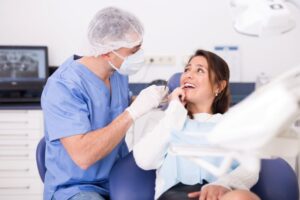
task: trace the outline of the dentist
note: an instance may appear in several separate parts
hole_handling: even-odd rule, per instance
[[[64,62],[48,80],[42,95],[42,107],[44,115],[46,148],[45,160],[47,170],[45,177],[44,200],[103,200],[109,197],[108,179],[111,168],[118,159],[124,157],[128,152],[124,139],[126,132],[135,120],[152,109],[158,106],[160,102],[167,92],[163,87],[151,86],[142,91],[132,104],[128,107],[130,101],[128,83],[128,76],[137,72],[143,65],[144,59],[141,47],[143,35],[143,27],[139,20],[131,14],[118,8],[110,7],[99,11],[90,23],[88,34],[89,41],[95,51],[95,55],[82,57],[72,56]]]

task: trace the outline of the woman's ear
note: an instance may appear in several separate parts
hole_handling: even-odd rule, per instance
[[[221,81],[217,84],[216,85],[215,91],[214,92],[216,95],[217,97],[217,94],[221,93],[223,91],[227,84],[227,81],[223,80]]]
[[[222,92],[227,85],[227,81],[223,80],[219,83],[219,85],[220,91],[218,92]]]

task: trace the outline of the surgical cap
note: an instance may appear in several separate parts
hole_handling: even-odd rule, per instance
[[[144,30],[142,25],[140,21],[132,14],[120,9],[113,7],[109,7],[101,10],[97,13],[90,23],[88,30],[88,38],[94,52],[95,56],[101,55],[109,52],[123,47],[130,48],[139,45],[142,41]]]

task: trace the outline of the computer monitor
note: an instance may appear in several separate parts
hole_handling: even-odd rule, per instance
[[[48,51],[46,46],[0,46],[0,102],[37,101],[39,98],[44,85],[48,77]]]

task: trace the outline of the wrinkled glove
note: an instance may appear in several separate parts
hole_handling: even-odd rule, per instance
[[[142,90],[140,93],[132,103],[126,110],[128,111],[134,121],[151,110],[157,107],[165,96],[168,94],[168,88],[165,88],[165,86],[160,86],[152,85]]]

